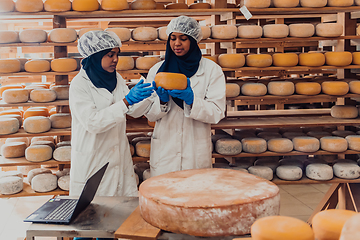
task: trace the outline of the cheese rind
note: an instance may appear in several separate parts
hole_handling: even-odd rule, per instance
[[[16,158],[25,156],[25,151],[27,147],[27,145],[23,142],[11,142],[9,143],[5,143],[5,144],[1,146],[1,153],[3,157],[8,158]]]
[[[0,43],[15,43],[20,42],[19,36],[19,32],[18,31],[6,30],[0,30]],[[2,12],[1,9],[1,1],[0,4],[0,12]]]
[[[284,153],[291,152],[293,149],[293,144],[291,140],[286,138],[275,138],[268,140],[267,145],[268,150],[271,151],[280,153]]]
[[[30,133],[40,133],[49,131],[51,128],[51,122],[49,118],[48,117],[40,116],[31,116],[33,117],[29,117],[24,120],[23,125],[25,132]]]
[[[288,36],[289,34],[289,29],[288,25],[284,24],[268,24],[263,26],[263,36],[267,38],[284,38]]]
[[[49,37],[50,41],[58,43],[68,43],[73,42],[77,40],[77,33],[75,29],[71,28],[58,28],[51,30],[49,33]]]
[[[122,10],[129,9],[129,5],[127,1],[125,0],[102,0],[101,4],[101,8],[104,10],[109,11],[117,11]]]
[[[276,168],[276,175],[281,179],[289,181],[294,181],[299,180],[302,178],[303,172],[301,168],[297,166],[289,165],[281,165]]]
[[[0,135],[3,135],[15,133],[19,130],[20,124],[19,126],[19,121],[15,118],[4,117],[0,118]]]
[[[59,188],[65,191],[69,191],[70,187],[70,175],[65,175],[61,177],[58,180],[58,184]]]
[[[226,155],[236,155],[242,152],[242,145],[240,141],[236,139],[227,139],[223,138],[216,141],[215,145],[215,149],[219,154]]]
[[[263,31],[262,27],[258,25],[240,25],[238,28],[238,37],[241,38],[248,38],[252,39],[254,38],[258,38],[262,37]]]
[[[348,143],[345,138],[333,136],[327,136],[320,138],[320,145],[321,149],[326,151],[333,152],[342,152],[346,151],[348,147]]]
[[[51,62],[51,70],[57,72],[68,72],[75,71],[77,68],[77,62],[75,59],[71,58],[56,58],[58,59],[53,59]]]
[[[100,5],[98,1],[96,0],[73,0],[72,3],[72,9],[75,11],[81,11],[85,12],[90,11],[96,11],[99,9]]]
[[[300,5],[303,7],[325,7],[327,4],[327,0],[316,0],[318,1],[310,0],[300,0]]]
[[[59,129],[66,128],[70,128],[71,126],[71,117],[70,113],[55,113],[50,116],[51,126],[53,128]]]
[[[265,84],[261,83],[246,83],[241,86],[241,94],[248,96],[262,96],[266,95],[267,91],[267,88]]]
[[[43,1],[41,0],[17,0],[15,3],[15,7],[16,11],[21,12],[31,13],[32,12],[38,12],[42,11],[44,6],[43,5]]]
[[[270,7],[271,1],[269,0],[241,0],[240,2],[240,6],[244,6],[244,5],[248,8],[266,8]]]
[[[70,1],[68,0],[46,0],[44,3],[44,10],[47,11],[54,12],[58,12],[71,11],[71,7],[72,5]]]
[[[35,176],[31,181],[31,186],[34,191],[39,192],[47,192],[55,190],[57,187],[58,186],[57,183],[58,180],[56,176],[50,173],[43,173],[45,174],[40,174]]]
[[[35,168],[37,169],[33,169],[28,172],[27,177],[28,182],[31,184],[31,180],[37,175],[47,173],[52,173],[50,169],[42,168]]]
[[[276,8],[293,8],[298,6],[299,4],[299,0],[272,0],[272,2]]]
[[[325,55],[323,53],[317,52],[310,52],[308,53],[300,53],[299,56],[299,65],[306,66],[314,66],[312,67],[320,66],[324,65],[326,61]]]
[[[293,94],[295,90],[295,86],[293,82],[287,81],[273,81],[269,82],[267,87],[268,89],[268,93],[273,95],[280,96],[286,96],[291,95]]]
[[[34,59],[26,62],[24,66],[25,70],[25,71],[35,73],[46,72],[50,71],[51,68],[51,64],[48,60]]]
[[[25,151],[25,157],[28,161],[33,162],[41,162],[49,160],[52,158],[53,151],[51,147],[46,145],[30,145]]]
[[[328,6],[331,7],[345,7],[352,6],[354,4],[354,0],[328,0]]]
[[[143,57],[138,57],[135,62],[135,65],[137,69],[146,70],[148,70],[154,65],[158,62],[160,62],[160,57],[154,56],[147,56]]]
[[[35,89],[30,92],[30,99],[34,102],[38,102],[42,103],[55,101],[57,96],[55,91],[51,89]]]
[[[325,94],[338,96],[347,94],[349,91],[349,85],[347,82],[341,81],[325,81],[321,83],[322,92]]]
[[[239,68],[244,66],[245,64],[245,56],[242,54],[220,54],[218,57],[218,63],[221,67],[226,68]]]
[[[157,73],[154,79],[155,83],[156,83],[156,87],[161,87],[165,89],[166,90],[172,90],[176,89],[178,90],[182,90],[186,89],[187,85],[187,78],[184,74],[178,73],[162,72],[158,72],[160,73]]]
[[[237,27],[234,25],[215,25],[211,27],[211,38],[218,39],[233,39],[237,37]]]
[[[343,226],[342,230],[341,231],[340,239],[338,240],[359,240],[360,238],[359,230],[360,214],[356,214],[348,219]],[[357,4],[360,5],[360,2]]]
[[[358,164],[354,161],[353,163],[349,162],[338,162],[333,165],[333,167],[334,175],[340,178],[347,179],[355,179],[360,177],[360,168]]]
[[[0,59],[0,73],[14,73],[19,72],[21,68],[20,61],[17,59]]]
[[[157,29],[153,27],[138,27],[134,29],[133,30],[131,33],[132,39],[134,39],[136,41],[152,41],[156,40],[158,35],[157,33]]]
[[[226,83],[226,97],[235,97],[239,96],[240,92],[240,86],[238,84],[234,83]]]
[[[302,152],[314,152],[318,151],[320,147],[320,143],[318,139],[314,137],[302,136],[297,136],[292,139],[294,150]]]
[[[275,53],[272,55],[273,59],[273,64],[274,66],[283,67],[292,67],[297,65],[299,61],[298,55],[295,53]]]
[[[359,110],[358,108],[354,106],[340,105],[336,105],[332,107],[331,108],[331,116],[335,118],[344,119],[352,119],[357,118],[359,114]]]
[[[19,36],[20,41],[24,43],[42,43],[47,41],[47,34],[44,30],[40,29],[25,29],[27,30],[20,31]]]
[[[158,29],[157,27],[158,39],[162,40],[167,41],[168,37],[168,34],[167,36],[166,31],[167,27],[159,27]],[[211,31],[210,29],[210,33],[211,35]]]
[[[265,179],[271,181],[273,178],[273,171],[270,167],[264,166],[252,166],[248,168],[249,173],[254,175]]]
[[[133,0],[130,4],[130,8],[133,10],[149,10],[156,9],[156,2],[153,0]]]
[[[326,164],[318,163],[312,163],[306,166],[306,176],[311,179],[316,180],[324,181],[331,180],[333,177],[333,171],[332,167]]]
[[[272,56],[269,54],[250,54],[246,56],[246,65],[250,67],[268,67],[272,65]]]
[[[0,2],[0,13],[9,12],[10,12],[14,11],[15,7],[15,3],[11,0],[4,0]]]
[[[10,104],[13,103],[24,103],[28,101],[29,99],[29,94],[27,90],[25,89],[7,89],[9,90],[5,90],[2,94],[3,101]]]
[[[319,94],[321,91],[321,87],[320,83],[316,82],[299,82],[295,83],[295,91],[297,94],[304,95],[308,95],[310,96]]]
[[[320,23],[316,25],[315,32],[317,36],[326,37],[337,37],[341,36],[343,32],[343,28],[342,24],[338,23]]]
[[[131,33],[130,29],[121,27],[117,28],[109,28],[105,29],[105,31],[109,31],[113,32],[120,38],[121,42],[129,41],[131,37]]]
[[[315,33],[315,27],[313,24],[309,23],[305,24],[306,23],[299,23],[295,24],[290,24],[289,27],[289,36],[294,37],[312,37]]]
[[[151,143],[151,141],[150,140],[146,140],[144,141],[140,141],[136,143],[135,148],[136,154],[141,157],[150,157]]]
[[[0,193],[4,195],[8,195],[15,194],[23,190],[23,179],[19,177],[15,176],[0,178]]]
[[[326,64],[330,66],[347,66],[351,64],[352,62],[352,53],[350,52],[326,52],[325,54]]]
[[[53,154],[53,158],[58,161],[71,161],[71,146],[61,146],[63,147],[58,147],[54,150]]]
[[[202,35],[202,39],[206,39],[210,37],[211,35],[211,27],[207,26],[201,26]],[[166,31],[166,28],[165,29]]]
[[[267,143],[264,139],[260,138],[243,138],[241,141],[242,145],[242,149],[244,152],[253,153],[261,153],[266,151],[267,149]]]
[[[56,92],[56,99],[59,100],[65,100],[69,99],[69,89],[70,85],[53,85],[55,86],[51,86],[50,89]]]

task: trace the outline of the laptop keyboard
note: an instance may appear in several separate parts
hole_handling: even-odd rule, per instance
[[[50,214],[45,217],[45,220],[64,220],[68,219],[71,214],[72,214],[78,200],[76,199],[69,199],[69,200],[64,202],[55,209]]]

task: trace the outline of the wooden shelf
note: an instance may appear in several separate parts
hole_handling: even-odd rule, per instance
[[[26,137],[45,136],[52,136],[67,135],[71,135],[71,128],[59,129],[51,129],[50,131],[42,133],[38,133],[34,134],[25,132],[23,128],[22,128],[16,133],[4,135],[0,135],[0,138],[11,138],[22,137]]]
[[[69,191],[65,191],[58,188],[53,191],[47,192],[41,193],[43,192],[35,192],[28,183],[24,180],[24,184],[23,189],[21,192],[15,194],[7,195],[0,194],[0,198],[20,197],[34,196],[47,195],[69,195]]]
[[[39,165],[54,165],[71,164],[71,161],[57,161],[53,159],[41,162],[31,162],[25,159],[25,157],[15,158],[7,158],[0,156],[0,167],[5,167],[20,166]]]
[[[126,132],[152,132],[154,128],[149,126],[146,118],[139,118],[135,119],[128,119],[126,123]]]
[[[69,100],[55,100],[57,101],[43,103],[39,103],[28,101],[30,102],[20,103],[10,104],[3,102],[5,101],[0,101],[0,107],[18,107],[35,106],[65,106],[69,105]]]
[[[8,73],[0,73],[0,76],[30,76],[37,75],[35,76],[48,75],[53,75],[51,76],[60,75],[75,75],[80,71],[64,72],[56,72],[51,71],[47,72],[42,72],[36,73],[26,72]]]
[[[356,179],[343,179],[335,177],[333,179],[325,181],[314,180],[310,179],[305,176],[303,176],[303,178],[299,180],[293,181],[283,180],[276,177],[275,176],[273,180],[271,180],[274,184],[279,185],[299,184],[325,184],[344,183],[360,183],[360,178]]]

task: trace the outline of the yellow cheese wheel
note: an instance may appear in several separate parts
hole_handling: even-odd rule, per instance
[[[49,40],[53,42],[60,43],[68,43],[73,42],[77,40],[77,33],[75,29],[71,28],[58,28],[51,30],[49,34]]]
[[[351,150],[360,151],[360,135],[349,135],[344,138],[347,140],[348,144],[348,148]]]
[[[55,149],[55,145],[53,141],[44,140],[42,141],[36,141],[30,144],[32,145],[29,146],[40,145],[45,145],[50,146],[54,151]]]
[[[119,71],[126,70],[130,70],[134,68],[135,64],[134,59],[130,56],[119,56],[117,65],[116,70],[121,70]]]
[[[15,43],[20,42],[19,36],[19,32],[18,31],[4,30],[0,30],[0,43]]]
[[[137,41],[151,41],[156,40],[158,35],[157,33],[157,29],[153,27],[136,27],[131,33],[132,39],[136,40]]]
[[[330,7],[345,7],[352,6],[354,4],[354,0],[328,0],[327,6],[328,5]]]
[[[9,85],[6,85],[0,86],[0,96],[1,98],[2,94],[5,90],[12,89],[23,89],[24,87],[23,85],[17,84],[13,84]]]
[[[4,0],[0,1],[0,13],[6,12],[10,12],[14,11],[15,7],[15,2],[14,4],[13,0]]]
[[[25,71],[35,73],[46,72],[50,71],[51,67],[51,65],[49,61],[48,60],[38,59],[34,59],[26,62],[24,66],[25,67]]]
[[[15,9],[19,12],[29,12],[27,13],[34,12],[39,12],[43,10],[43,1],[41,0],[17,0],[15,3]]]
[[[46,0],[44,3],[44,7],[45,11],[56,12],[58,12],[71,11],[71,7],[72,5],[70,1],[71,0]]]
[[[154,80],[156,84],[156,87],[161,87],[167,90],[171,90],[175,89],[182,90],[186,89],[187,85],[187,78],[184,74],[176,73],[164,72],[161,72],[157,73]]]
[[[29,94],[27,90],[22,88],[20,89],[11,89],[5,90],[2,94],[3,101],[10,104],[13,103],[23,103],[28,101],[29,99]]]
[[[233,39],[237,37],[237,27],[234,25],[215,25],[211,27],[211,38],[218,39]]]
[[[322,92],[325,94],[338,96],[347,94],[349,90],[349,86],[347,82],[341,81],[325,81],[321,84]]]
[[[46,145],[33,145],[26,148],[25,153],[25,157],[28,161],[33,162],[40,162],[50,160],[52,157],[53,151],[51,147]]]
[[[261,138],[256,138],[250,137],[248,138],[243,138],[241,141],[242,146],[242,150],[245,152],[258,154],[266,151],[267,149],[267,141]]]
[[[317,1],[311,0],[300,0],[300,5],[303,7],[323,7],[327,5],[327,0],[315,0]]]
[[[265,84],[261,83],[246,83],[241,86],[241,94],[247,96],[262,96],[266,95],[267,91],[267,88]]]
[[[289,34],[289,29],[288,25],[284,24],[268,24],[263,26],[263,36],[269,38],[284,38],[288,36]]]
[[[158,35],[158,39],[162,40],[167,41],[168,37],[166,33],[166,31],[167,27],[159,27],[157,30]]]
[[[297,82],[295,85],[295,90],[297,94],[303,95],[307,95],[311,96],[312,95],[316,95],[320,93],[321,91],[321,87],[320,83],[316,82]]]
[[[290,81],[270,81],[267,86],[269,95],[270,94],[280,96],[286,96],[294,94],[295,88],[294,83]]]
[[[102,0],[101,4],[101,8],[104,10],[111,11],[117,11],[122,10],[129,9],[129,5],[127,1],[125,0]]]
[[[20,41],[24,43],[39,43],[46,42],[48,37],[47,34],[44,30],[38,29],[25,29],[27,30],[20,31],[19,36]]]
[[[206,39],[210,37],[211,35],[211,28],[208,26],[201,26],[202,34],[202,39]]]
[[[170,3],[165,5],[165,9],[187,9],[189,8],[187,4],[185,3]]]
[[[352,62],[352,53],[350,52],[326,52],[325,54],[326,64],[330,66],[347,66],[351,64]]]
[[[130,8],[133,10],[147,10],[156,9],[156,2],[153,0],[135,0],[130,3]]]
[[[338,240],[340,236],[342,228],[346,221],[357,214],[356,212],[348,210],[333,209],[329,209],[320,212],[315,215],[312,220],[312,226],[315,237],[318,240]]]
[[[51,70],[57,72],[68,72],[75,71],[77,68],[77,62],[75,59],[71,58],[56,58],[58,59],[53,59],[51,62]]]
[[[154,128],[156,123],[157,122],[150,122],[149,120],[147,121],[149,126]],[[134,145],[129,145],[132,146]]]
[[[359,114],[359,110],[358,108],[354,106],[340,105],[336,105],[332,107],[331,108],[331,116],[335,118],[346,119],[350,119],[357,118]]]
[[[317,66],[321,66],[325,64],[325,56],[323,53],[317,52],[311,52],[307,53],[300,53],[299,56],[299,65],[306,66],[316,67]]]
[[[59,100],[65,100],[69,99],[69,87],[71,86],[67,85],[55,85],[51,87],[50,88],[50,89],[56,92],[56,99]]]
[[[6,110],[0,111],[0,116],[9,115],[15,114],[18,115],[22,116],[23,114],[23,110],[17,109],[10,109]]]
[[[310,226],[306,223],[298,219],[293,217],[283,216],[269,216],[258,219],[251,227],[251,232],[252,240],[310,240],[314,240],[314,234]]]
[[[5,142],[6,143],[18,142],[22,142],[26,144],[26,148],[28,145],[29,147],[30,141],[28,137],[19,137],[15,138],[7,138]]]
[[[226,97],[236,97],[240,95],[240,86],[238,84],[234,83],[226,83]]]
[[[25,156],[25,150],[27,147],[26,143],[24,142],[8,142],[10,143],[5,143],[1,148],[1,153],[3,157],[8,158],[16,158]]]
[[[23,125],[25,132],[30,133],[40,133],[49,131],[51,128],[51,122],[49,118],[48,117],[40,116],[31,116],[33,117],[29,117],[24,120]]]
[[[16,118],[19,122],[19,127],[23,126],[22,125],[23,120],[21,115],[15,114],[9,114],[5,115],[0,115],[0,118],[5,118],[3,117],[8,118]]]
[[[272,0],[272,2],[276,8],[293,8],[299,5],[299,0]]]
[[[239,68],[244,66],[245,64],[245,57],[243,54],[239,53],[240,54],[220,54],[218,57],[218,63],[221,67],[226,68]]]
[[[82,35],[89,31],[103,31],[103,29],[101,28],[81,28],[78,33],[79,38],[81,38]]]
[[[297,65],[299,60],[298,55],[295,53],[275,53],[272,55],[273,59],[273,64],[274,66],[283,67],[292,67]]]
[[[0,59],[0,73],[14,73],[19,72],[21,67],[20,65],[20,61],[16,59]]]
[[[352,57],[353,61],[352,59],[352,64],[356,65],[360,65],[360,52],[353,52],[352,55],[353,55]]]
[[[360,232],[359,226],[360,218],[360,214],[356,214],[348,219],[343,226],[339,240],[359,240]],[[359,6],[360,4],[360,0],[358,4]]]
[[[354,0],[355,5],[360,5],[360,0]]]
[[[156,2],[156,9],[165,9],[165,4],[160,2]]]
[[[319,150],[320,146],[320,142],[317,138],[308,136],[297,136],[292,139],[294,150],[302,152],[306,152],[310,153],[311,152],[315,152]]]
[[[98,1],[96,0],[73,0],[72,5],[72,9],[75,11],[85,11],[83,12],[90,11],[96,11],[98,10],[100,5]]]
[[[19,126],[19,121],[15,118],[6,117],[2,117],[1,119],[0,117],[0,135],[3,135],[15,133],[19,130],[20,124]]]
[[[54,128],[58,129],[65,128],[70,128],[71,126],[71,115],[68,113],[55,113],[57,114],[52,114],[50,117],[51,123],[51,127]]]
[[[48,109],[44,108],[34,107],[30,107],[32,108],[29,108],[24,112],[23,117],[25,119],[29,117],[36,116],[41,116],[48,117],[49,115]]]
[[[150,140],[146,140],[144,141],[140,141],[136,143],[135,148],[136,154],[141,157],[150,157],[151,142]]]
[[[269,54],[250,54],[246,56],[246,65],[250,67],[268,67],[272,65],[272,56]]]
[[[156,56],[152,56],[150,55],[148,56],[142,57],[138,57],[135,62],[135,65],[137,69],[148,70],[154,65],[159,62],[160,62],[160,57]]]
[[[33,90],[36,89],[47,89],[47,86],[38,84],[32,84],[25,87],[25,89],[27,89],[29,93]]]
[[[55,101],[56,99],[56,93],[54,90],[48,89],[35,89],[30,92],[30,100],[34,102],[40,102],[42,103]]]
[[[31,144],[32,144],[38,141],[53,141],[54,143],[54,137],[52,136],[41,136],[37,137],[32,137],[31,140]]]
[[[240,25],[238,28],[238,37],[241,38],[250,38],[250,39],[254,38],[258,38],[262,37],[263,31],[262,27],[257,25]]]
[[[343,28],[342,24],[338,23],[321,23],[316,25],[316,29],[315,31],[317,36],[326,37],[337,37],[343,34]]]
[[[113,32],[118,36],[121,41],[122,42],[129,41],[131,37],[131,33],[130,29],[121,27],[117,27],[119,28],[109,28],[105,29],[105,31],[109,31]]]
[[[269,139],[267,143],[268,150],[273,152],[284,153],[291,152],[293,149],[293,144],[291,140],[286,138],[271,138],[273,139]]]
[[[345,138],[334,136],[325,136],[320,138],[320,145],[321,149],[326,151],[333,152],[343,152],[347,150],[348,146],[348,144]]]
[[[214,55],[210,56],[202,56],[205,58],[209,59],[218,64],[218,55]]]
[[[270,7],[271,1],[269,0],[241,0],[240,2],[240,6],[246,5],[245,6],[248,8],[266,8]]]
[[[360,81],[358,80],[353,80],[348,83],[349,87],[349,90],[351,93],[360,94]],[[0,90],[0,97],[1,95],[1,88]]]
[[[198,3],[193,3],[189,5],[189,9],[209,9],[211,8],[211,4],[210,3],[202,2],[196,2]]]
[[[315,27],[313,24],[307,23],[298,23],[296,24],[290,24],[289,27],[289,36],[294,37],[310,37],[314,35],[315,33]]]

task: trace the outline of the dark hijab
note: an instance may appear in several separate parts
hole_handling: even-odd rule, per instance
[[[98,88],[103,88],[107,89],[110,93],[116,88],[117,82],[116,71],[115,71],[111,73],[103,69],[101,63],[103,57],[113,49],[106,49],[91,55],[88,57],[83,59],[81,63],[89,78],[94,85]]]
[[[190,48],[188,52],[183,56],[177,56],[172,50],[170,46],[170,39],[171,35],[170,33],[167,42],[165,57],[165,60],[158,70],[158,72],[164,72],[181,73],[185,75],[190,78],[197,72],[202,55],[201,51],[198,45],[196,40],[191,36],[184,34],[189,38],[190,42]],[[183,100],[176,98],[172,98],[177,105],[183,109]]]

